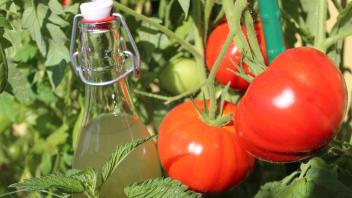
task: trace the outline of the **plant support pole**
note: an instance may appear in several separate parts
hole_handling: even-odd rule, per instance
[[[281,16],[279,7],[278,6],[277,0],[259,0],[259,4],[260,14],[263,25],[265,39],[266,49],[268,55],[269,63],[271,63],[279,54],[285,50],[285,48],[282,29],[280,21],[280,16]]]

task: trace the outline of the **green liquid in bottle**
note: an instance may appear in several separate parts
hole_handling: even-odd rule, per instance
[[[86,125],[81,131],[77,148],[74,159],[73,166],[76,169],[94,168],[99,171],[103,165],[108,159],[117,146],[123,144],[128,143],[138,138],[143,138],[149,135],[141,121],[137,118],[125,113],[122,113],[117,115],[111,114],[106,114],[98,117]],[[126,197],[123,191],[124,187],[132,183],[152,178],[156,178],[161,176],[161,169],[158,157],[155,143],[152,140],[142,145],[141,145],[136,149],[121,163],[103,186],[100,195],[106,198],[113,197],[115,198]]]

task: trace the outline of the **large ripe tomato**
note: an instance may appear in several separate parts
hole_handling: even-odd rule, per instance
[[[226,85],[230,81],[230,87],[234,89],[244,90],[248,88],[249,83],[238,76],[229,70],[238,71],[231,61],[232,60],[238,65],[240,64],[240,60],[241,54],[237,48],[234,42],[232,42],[229,47],[221,63],[218,71],[216,75],[216,80],[222,84]],[[230,31],[227,22],[221,24],[214,29],[210,35],[206,45],[206,61],[209,69],[211,70],[219,54],[222,49],[229,31]],[[266,62],[267,58],[265,48],[265,43],[263,30],[261,22],[256,22],[254,25],[257,35],[258,42],[265,60]],[[244,70],[250,74],[248,66],[244,63],[243,66]],[[243,32],[245,32],[244,26],[242,28]]]
[[[177,106],[167,114],[160,126],[158,141],[158,146],[159,156],[164,169],[169,176],[180,181],[194,190],[202,192],[220,192],[240,183],[251,171],[254,166],[255,162],[254,158],[241,148],[235,135],[233,121],[224,127],[220,128],[210,126],[204,123],[200,118],[191,102],[186,102]],[[228,103],[225,104],[224,113],[235,113],[236,105]],[[203,101],[196,101],[197,107],[203,108]]]
[[[301,159],[319,150],[331,141],[335,135],[344,115],[346,107],[346,88],[344,80],[336,66],[326,55],[315,49],[306,47],[301,47],[287,50],[277,57],[266,71],[254,79],[247,90],[238,107],[235,118],[236,122],[236,130],[243,146],[251,153],[258,158],[269,161],[280,162],[288,162]]]
[[[201,82],[201,74],[199,74],[196,63],[193,59],[181,58],[177,58],[169,63],[161,72],[159,76],[160,86],[164,89],[174,94],[179,94],[184,92],[189,91],[197,87]]]

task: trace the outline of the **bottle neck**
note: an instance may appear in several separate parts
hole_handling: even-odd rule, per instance
[[[133,115],[131,108],[131,101],[129,95],[128,88],[127,79],[123,79],[115,84],[104,86],[95,86],[85,85],[85,105],[84,112],[85,110],[82,126],[84,126],[94,119],[100,116],[108,114],[118,115],[121,114],[128,114]]]

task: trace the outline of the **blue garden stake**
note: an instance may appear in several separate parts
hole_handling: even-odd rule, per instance
[[[279,54],[285,50],[282,28],[280,21],[280,11],[278,5],[277,0],[259,0],[259,4],[260,14],[263,25],[265,39],[266,49],[268,55],[269,63],[271,63]]]

